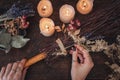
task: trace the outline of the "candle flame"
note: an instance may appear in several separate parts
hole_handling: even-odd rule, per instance
[[[42,10],[45,11],[47,7],[48,6],[43,6]]]
[[[86,7],[87,5],[86,1],[85,3],[84,1],[83,6]]]
[[[69,10],[66,10],[66,16],[70,16]]]
[[[45,27],[48,32],[49,30],[49,26],[47,24]]]
[[[87,7],[87,3],[85,1],[81,2],[83,3],[82,7],[83,5],[82,9],[85,9]]]

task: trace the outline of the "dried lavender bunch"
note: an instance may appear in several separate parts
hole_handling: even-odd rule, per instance
[[[21,5],[19,1],[18,2],[12,5],[12,6],[7,12],[0,16],[0,22],[3,21],[17,18],[18,17],[23,16],[23,15],[27,17],[32,16],[34,16],[35,12],[33,9],[31,4],[26,4],[22,5],[24,4]]]

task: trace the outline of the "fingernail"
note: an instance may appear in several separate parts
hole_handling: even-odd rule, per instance
[[[23,60],[27,61],[26,60],[25,58],[23,59],[21,60]]]
[[[1,69],[5,69],[4,65]]]
[[[26,59],[22,59],[21,62],[26,62],[27,60]]]
[[[73,49],[71,50],[76,51],[76,48],[74,47],[71,48]]]
[[[8,63],[8,66],[11,66],[12,64],[13,63]]]

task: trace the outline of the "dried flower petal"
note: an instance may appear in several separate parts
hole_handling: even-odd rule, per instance
[[[63,24],[62,27],[62,32],[65,28],[65,24]]]
[[[61,26],[55,26],[55,30],[58,32],[61,32],[62,31],[60,27]]]
[[[81,26],[81,24],[79,20],[77,18],[75,21],[77,26],[79,26],[76,28],[80,28],[78,27]]]
[[[60,48],[61,52],[63,55],[67,55],[67,52],[61,40],[58,38],[56,41],[56,42]]]

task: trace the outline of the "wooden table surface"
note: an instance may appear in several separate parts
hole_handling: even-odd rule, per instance
[[[8,63],[20,60],[24,58],[26,58],[28,59],[35,55],[39,53],[39,49],[45,48],[44,47],[48,44],[54,41],[55,41],[56,37],[54,36],[47,38],[41,35],[40,32],[38,24],[41,17],[38,14],[36,8],[37,5],[40,0],[19,0],[22,2],[28,3],[32,3],[36,12],[35,17],[30,18],[30,26],[27,30],[27,37],[31,39],[27,44],[27,45],[20,49],[18,49],[12,48],[10,52],[7,54],[4,53],[4,51],[0,51],[0,68],[3,66],[7,65]],[[41,61],[31,66],[28,70],[27,75],[25,80],[71,80],[70,72],[71,68],[71,57],[72,56],[68,55],[64,57],[58,57],[54,63],[47,64],[45,61]],[[91,54],[92,57],[95,64],[94,68],[92,70],[89,75],[88,74],[87,80],[105,80],[105,79],[110,72],[109,68],[103,63],[106,61],[106,57],[104,54],[98,53],[96,54]],[[56,25],[62,25],[62,22],[60,22],[59,17],[59,9],[63,4],[67,3],[75,7],[76,4],[78,0],[51,0],[53,4],[54,12],[52,16],[49,18],[52,18],[55,22]],[[92,12],[91,13],[98,9],[107,7],[111,2],[113,0],[94,0],[94,7]],[[9,9],[14,2],[17,2],[17,0],[1,0],[0,3],[0,9]],[[76,17],[78,17],[81,21],[88,18],[86,17],[90,15],[83,15],[79,14],[76,10]],[[3,13],[3,11],[0,11],[0,13]]]

